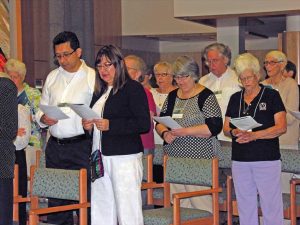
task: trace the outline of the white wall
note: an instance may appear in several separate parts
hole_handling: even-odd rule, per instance
[[[205,47],[206,46],[216,41],[212,41],[188,42],[171,42],[163,41],[159,43],[159,48],[160,52],[195,52],[202,51]],[[246,40],[245,47],[246,50],[262,50],[277,49],[277,38],[271,38],[267,39],[260,39]]]
[[[128,36],[129,35],[161,35],[168,34],[208,33],[212,33],[216,32],[215,28],[200,24],[192,22],[174,18],[173,0],[122,0],[122,35]]]

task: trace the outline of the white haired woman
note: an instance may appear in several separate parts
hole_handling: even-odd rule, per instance
[[[260,202],[263,214],[263,225],[283,225],[283,207],[281,185],[281,166],[279,146],[279,136],[286,132],[286,114],[284,105],[277,91],[259,84],[260,76],[260,68],[259,61],[252,54],[246,53],[239,55],[235,61],[235,68],[243,89],[231,96],[225,116],[225,120],[223,130],[225,135],[232,138],[232,174],[237,198],[240,221],[240,225],[258,225],[258,218],[257,193],[259,194]],[[251,130],[241,130],[234,126],[230,121],[231,118],[239,118],[246,116],[250,116],[263,125]]]
[[[266,54],[264,64],[266,70],[269,78],[263,81],[262,84],[271,86],[278,91],[286,108],[293,111],[298,111],[299,107],[299,91],[297,83],[294,79],[284,76],[285,67],[287,63],[287,57],[283,52],[275,50],[276,51],[271,51]],[[298,150],[299,126],[299,121],[287,111],[287,132],[279,138],[280,144],[280,148],[289,149],[293,149]]]

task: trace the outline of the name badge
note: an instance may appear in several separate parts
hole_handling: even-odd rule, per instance
[[[183,114],[182,113],[174,114],[173,112],[172,118],[174,119],[178,118],[176,119],[179,119],[183,118]]]
[[[175,118],[179,119],[183,118],[183,114],[184,108],[175,108],[173,111],[172,118],[175,119]]]

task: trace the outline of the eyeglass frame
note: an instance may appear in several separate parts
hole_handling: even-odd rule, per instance
[[[65,52],[58,55],[56,54],[54,55],[54,59],[59,60],[61,60],[63,58],[68,58],[78,49],[76,49],[71,52],[67,53]]]
[[[106,63],[103,64],[105,65],[97,64],[96,67],[99,71],[100,70],[104,68],[106,70],[108,70],[113,64],[114,63],[110,63],[106,62]]]
[[[263,64],[265,66],[269,65],[272,66],[276,65],[276,64],[284,62],[282,60],[278,61],[274,61],[272,60],[270,61],[264,61]]]
[[[157,77],[167,77],[168,75],[172,75],[172,74],[165,72],[161,73],[154,73],[154,76]]]
[[[241,83],[248,81],[253,81],[256,76],[257,75],[251,75],[253,76],[249,76],[242,78],[238,77],[238,81]]]
[[[205,60],[205,64],[208,66],[212,64],[215,64],[219,62],[223,59],[221,55],[219,58],[211,59],[207,59]]]
[[[192,75],[186,74],[184,75],[175,75],[172,77],[176,80],[185,80]]]

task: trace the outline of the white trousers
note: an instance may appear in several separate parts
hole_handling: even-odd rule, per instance
[[[141,196],[141,186],[143,169],[142,160],[142,153],[119,156],[103,156],[104,172],[104,177],[101,178],[92,183],[91,188],[91,219],[92,225],[143,225],[142,203]]]

